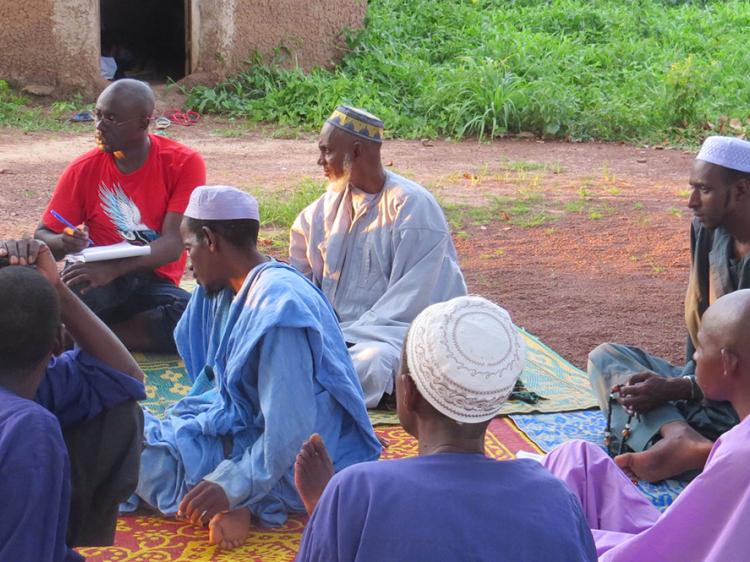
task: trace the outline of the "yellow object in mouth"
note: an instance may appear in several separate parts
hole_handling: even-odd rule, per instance
[[[113,151],[113,156],[118,160],[123,158],[125,157],[125,153],[122,151],[117,150],[119,151]]]

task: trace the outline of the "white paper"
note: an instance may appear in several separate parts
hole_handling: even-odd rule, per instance
[[[516,458],[521,459],[530,459],[540,463],[540,464],[544,462],[545,455],[538,454],[520,450],[516,454]]]
[[[137,246],[124,241],[117,244],[102,246],[96,246],[87,248],[80,252],[75,254],[70,254],[66,258],[69,262],[81,263],[103,261],[141,256],[146,255],[150,255],[151,249],[149,245]]]

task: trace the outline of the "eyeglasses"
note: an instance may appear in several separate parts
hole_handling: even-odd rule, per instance
[[[130,122],[139,120],[146,119],[150,121],[150,117],[146,117],[142,116],[120,121],[116,120],[113,116],[109,115],[104,115],[98,110],[94,112],[94,120],[96,124],[103,122],[108,126],[113,127],[119,127]]]

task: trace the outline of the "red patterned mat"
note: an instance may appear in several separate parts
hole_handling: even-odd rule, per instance
[[[306,520],[303,516],[291,517],[284,526],[274,529],[256,529],[242,548],[224,553],[208,543],[206,530],[185,523],[158,517],[137,515],[122,517],[118,522],[115,546],[106,548],[94,547],[79,550],[91,562],[156,562],[179,561],[214,562],[243,560],[249,562],[288,562],[294,559]],[[486,440],[486,451],[488,455],[501,460],[513,458],[518,451],[541,452],[539,448],[532,442],[507,418],[499,418],[492,421]],[[398,426],[376,427],[376,432],[390,443],[382,456],[383,460],[415,456],[417,452],[417,441]]]

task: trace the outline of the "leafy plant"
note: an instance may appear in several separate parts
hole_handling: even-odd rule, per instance
[[[65,118],[75,112],[86,108],[79,95],[70,100],[57,101],[48,106],[33,105],[30,99],[11,88],[7,81],[0,79],[0,126],[7,126],[16,127],[28,131],[43,129],[54,130],[59,130],[66,126],[64,122]],[[90,126],[87,122],[82,124],[72,124],[73,127],[79,128]]]
[[[743,1],[640,0],[627,2],[604,0],[471,0],[369,0],[366,28],[347,33],[348,53],[336,68],[301,72],[285,50],[269,61],[255,55],[248,60],[248,69],[215,88],[198,87],[189,92],[188,103],[200,111],[232,115],[309,130],[317,129],[337,103],[365,107],[385,120],[388,135],[407,138],[444,137],[489,139],[520,132],[563,138],[661,142],[665,139],[696,144],[705,133],[706,121],[719,129],[722,124],[741,123],[742,128],[730,127],[733,134],[745,134],[750,94],[750,57],[746,56],[744,32],[750,25],[750,3]]]

